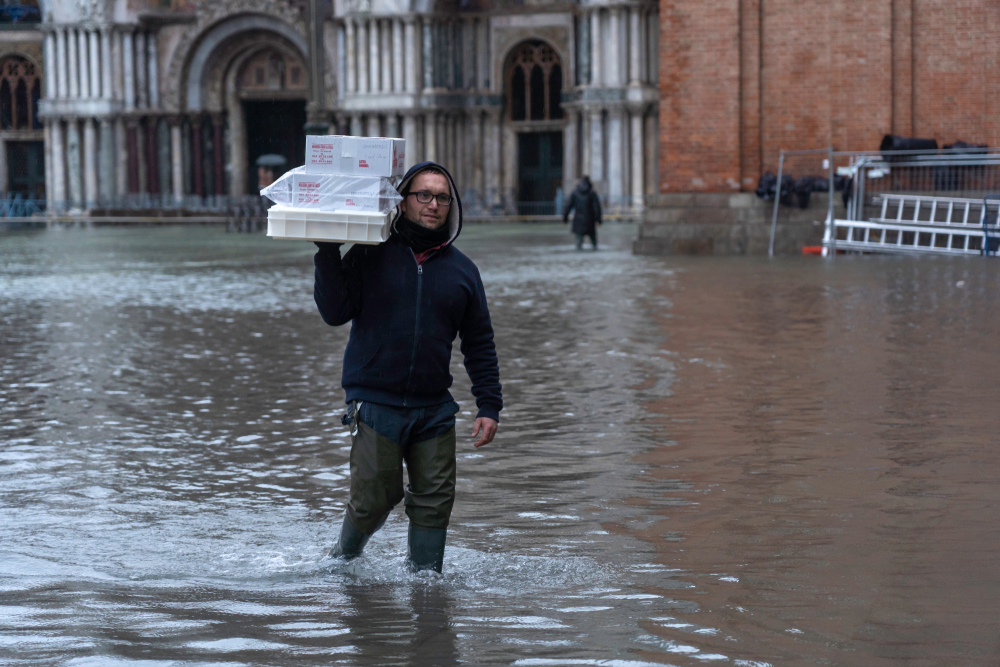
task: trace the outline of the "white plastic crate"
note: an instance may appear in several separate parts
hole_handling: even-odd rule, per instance
[[[275,239],[344,242],[366,244],[377,244],[388,240],[390,214],[362,213],[343,211],[322,211],[275,206],[268,210],[268,224],[267,235]]]

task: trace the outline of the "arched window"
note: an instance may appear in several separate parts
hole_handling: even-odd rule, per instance
[[[15,130],[40,129],[42,126],[37,117],[38,100],[40,96],[40,79],[33,64],[25,58],[17,56],[11,56],[0,61],[0,129]]]
[[[510,111],[510,119],[514,121],[559,119],[563,117],[561,105],[562,74],[558,56],[551,47],[539,41],[531,41],[520,44],[511,52],[506,70],[506,78]]]

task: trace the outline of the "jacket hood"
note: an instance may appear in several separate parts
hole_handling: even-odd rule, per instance
[[[582,194],[587,194],[592,189],[592,185],[590,179],[583,176],[575,189]]]
[[[414,165],[405,173],[396,190],[402,195],[408,188],[410,183],[416,175],[430,167],[440,170],[448,179],[451,195],[453,199],[446,221],[451,233],[447,245],[451,245],[461,232],[462,224],[462,206],[456,185],[449,171],[435,162],[425,161]],[[395,230],[396,223],[403,215],[401,207],[397,206],[395,216],[391,225],[391,231]]]

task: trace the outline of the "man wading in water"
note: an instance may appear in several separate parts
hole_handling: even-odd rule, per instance
[[[452,245],[462,227],[462,211],[454,181],[443,167],[426,161],[411,168],[399,184],[402,200],[388,240],[378,246],[356,245],[341,259],[339,243],[317,243],[314,297],[324,322],[335,327],[354,320],[344,357],[342,381],[349,409],[345,419],[352,431],[350,499],[338,543],[327,555],[350,560],[360,555],[370,536],[382,526],[393,507],[405,498],[405,510],[409,520],[409,563],[414,570],[432,569],[441,572],[448,523],[455,499],[456,475],[455,415],[459,409],[448,390],[453,380],[449,372],[452,344],[458,334],[479,412],[472,433],[477,448],[490,443],[496,434],[502,401],[494,336],[482,281],[474,263]],[[403,477],[405,461],[409,482],[404,491]]]

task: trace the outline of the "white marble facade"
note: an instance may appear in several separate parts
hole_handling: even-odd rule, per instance
[[[47,198],[51,210],[82,212],[120,207],[151,209],[221,207],[232,198],[253,194],[244,99],[304,100],[311,131],[373,136],[401,136],[407,140],[407,161],[436,160],[454,171],[470,213],[514,214],[519,196],[519,133],[561,132],[563,189],[568,192],[581,174],[590,174],[610,210],[637,211],[657,183],[658,16],[655,2],[545,3],[436,2],[432,0],[335,0],[331,5],[312,0],[314,15],[324,15],[312,34],[308,6],[277,0],[224,0],[194,3],[150,1],[148,10],[137,9],[135,0],[53,0],[43,6],[44,95],[40,115],[44,123]],[[512,120],[509,70],[513,50],[525,43],[548,45],[561,70],[561,117]],[[279,71],[281,81],[272,85],[262,71]]]

